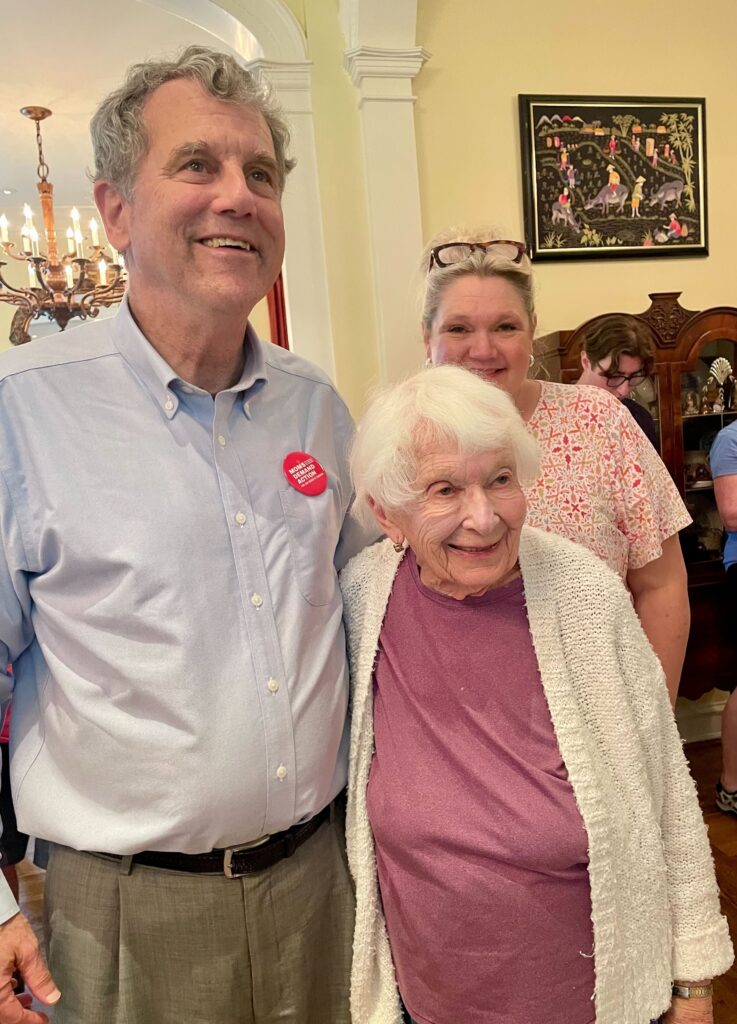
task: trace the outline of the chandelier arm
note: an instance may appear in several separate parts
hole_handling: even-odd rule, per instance
[[[94,308],[101,305],[106,307],[120,300],[126,290],[121,279],[121,268],[115,264],[111,264],[110,268],[115,274],[114,280],[104,287],[97,286],[83,295],[80,300],[80,305],[89,316],[94,317],[99,313],[99,309]],[[114,297],[119,293],[119,297]]]
[[[41,273],[41,268],[43,263],[46,263],[48,267],[48,262],[45,257],[39,257],[33,257],[31,261],[34,267],[36,278],[39,284],[40,289],[44,292],[46,296],[53,297],[54,293],[53,289],[48,284],[44,279]]]
[[[0,269],[0,297],[0,301],[7,303],[18,305],[25,305],[29,310],[36,311],[40,310],[42,305],[37,296],[29,289],[23,289],[15,288],[6,281]],[[0,261],[0,267],[1,268],[6,265],[4,262]],[[3,287],[7,291],[2,291]]]
[[[17,254],[11,251],[11,250],[15,248],[15,244],[11,242],[0,242],[0,247],[5,255],[14,260],[21,262],[27,262],[30,254],[22,254],[24,253]]]
[[[10,294],[0,290],[0,303],[8,304],[26,308],[30,313],[34,314],[38,311],[39,307],[30,300],[27,296]]]
[[[126,290],[122,289],[121,291],[113,294],[102,297],[93,293],[89,293],[80,300],[83,315],[93,318],[99,315],[100,307],[107,308],[115,305],[120,302]]]

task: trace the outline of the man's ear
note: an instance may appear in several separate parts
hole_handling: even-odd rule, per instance
[[[369,505],[378,523],[388,537],[396,544],[402,544],[405,538],[403,530],[395,521],[391,513],[386,512],[370,495],[367,499]]]
[[[120,193],[119,189],[114,185],[104,180],[98,180],[94,186],[94,196],[96,205],[104,225],[106,234],[109,241],[118,251],[124,252],[128,250],[130,243],[130,222],[131,204]]]
[[[591,364],[588,356],[586,352],[582,350],[580,354],[580,360],[583,370],[590,372],[591,370]]]

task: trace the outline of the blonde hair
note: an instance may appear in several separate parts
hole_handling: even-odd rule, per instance
[[[447,229],[434,237],[423,250],[420,267],[422,278],[420,298],[422,327],[427,330],[431,329],[445,290],[455,281],[466,276],[485,278],[499,277],[509,282],[519,295],[528,318],[532,322],[535,316],[534,288],[531,264],[526,254],[519,263],[495,254],[488,254],[481,251],[472,252],[466,259],[447,267],[433,266],[428,272],[431,250],[437,246],[451,241],[468,242],[486,242],[500,236],[494,229],[481,227],[472,229],[458,228]]]

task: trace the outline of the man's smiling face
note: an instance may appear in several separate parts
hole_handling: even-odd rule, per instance
[[[142,111],[149,149],[138,165],[131,202],[123,201],[115,232],[109,232],[111,242],[126,253],[132,309],[147,308],[174,303],[216,313],[231,312],[245,321],[255,304],[269,291],[281,268],[284,250],[284,230],[281,206],[281,188],[271,134],[265,119],[255,108],[216,99],[191,80],[181,79],[165,83],[151,94]]]

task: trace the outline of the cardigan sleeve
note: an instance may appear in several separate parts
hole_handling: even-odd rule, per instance
[[[694,981],[720,974],[728,969],[734,958],[727,922],[720,912],[719,896],[707,832],[668,698],[660,663],[644,637],[640,624],[628,598],[623,593],[617,615],[617,644],[622,672],[645,760],[651,791],[649,795],[659,819],[666,868],[672,939],[672,979]]]

